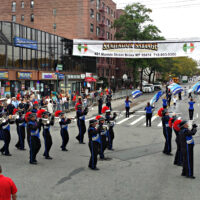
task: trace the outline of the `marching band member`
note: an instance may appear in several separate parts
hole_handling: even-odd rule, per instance
[[[1,130],[4,142],[4,145],[0,150],[2,154],[3,155],[7,156],[11,156],[10,152],[9,151],[9,145],[11,140],[10,129],[10,124],[14,124],[14,121],[10,120],[12,119],[12,115],[9,115],[8,119],[6,119],[6,115],[5,117],[4,113],[0,113],[1,122],[0,125],[0,130]]]
[[[186,176],[188,178],[196,179],[195,178],[193,174],[193,155],[194,141],[192,136],[196,134],[197,130],[197,125],[195,124],[194,123],[191,130],[188,129],[188,122],[186,121],[182,121],[180,124],[180,129],[181,127],[180,133],[181,149],[183,156],[183,165],[182,176]]]
[[[77,123],[78,128],[79,132],[78,136],[76,138],[79,142],[81,144],[86,144],[82,141],[84,141],[84,135],[86,131],[85,119],[85,115],[86,116],[88,112],[88,108],[87,107],[83,110],[82,111],[82,106],[80,103],[77,107],[78,109],[76,113]]]
[[[89,142],[88,146],[89,144],[90,153],[91,151],[91,156],[89,161],[89,165],[88,167],[93,170],[100,170],[96,167],[97,163],[97,157],[99,153],[100,145],[101,141],[100,143],[100,137],[98,132],[96,128],[97,122],[97,120],[90,120],[89,123],[90,124],[89,127],[88,132]]]
[[[61,130],[60,131],[61,136],[62,140],[62,144],[61,147],[62,151],[69,151],[66,148],[67,145],[69,140],[68,125],[69,124],[71,123],[71,119],[66,119],[65,114],[64,112],[60,111],[56,111],[55,113],[55,117],[59,117],[58,116],[60,117],[60,121],[59,122]]]
[[[33,113],[37,113],[38,109],[39,106],[37,101],[36,100],[33,104],[33,107],[31,111]]]
[[[102,160],[106,160],[105,155],[104,157],[104,152],[106,148],[107,142],[107,128],[104,124],[105,122],[105,118],[102,116],[97,116],[96,119],[97,121],[98,119],[99,123],[97,130],[99,134],[100,138],[100,153],[99,151],[100,159]]]
[[[112,118],[111,116],[111,112],[110,110],[106,110],[105,120],[108,125],[108,141],[107,145],[109,150],[113,150],[113,146],[114,134],[114,129],[113,131],[114,125],[114,121],[117,115],[114,111]]]
[[[44,144],[45,150],[43,155],[45,158],[46,159],[50,159],[51,161],[52,157],[49,156],[49,152],[51,148],[52,144],[52,138],[50,132],[50,126],[53,126],[54,124],[54,117],[53,115],[50,120],[49,117],[51,116],[50,113],[42,109],[38,111],[37,116],[37,117],[41,119],[39,119],[41,126],[42,128],[43,126],[43,132]]]
[[[163,134],[165,138],[166,142],[165,140],[165,144],[164,148],[163,153],[167,155],[172,155],[171,152],[171,144],[172,132],[169,126],[169,119],[170,119],[168,110],[166,109],[165,108],[162,112],[162,120],[163,130]]]
[[[34,113],[29,113],[27,116],[28,120],[27,127],[27,136],[29,140],[30,154],[30,164],[37,164],[36,156],[39,151],[41,147],[40,135],[41,123],[36,121],[36,114]]]
[[[25,150],[25,148],[23,147],[25,147],[24,143],[25,139],[25,132],[26,122],[24,117],[23,116],[22,112],[23,112],[22,110],[14,109],[13,114],[14,115],[18,113],[20,115],[16,118],[16,122],[15,120],[17,128],[18,140],[17,145],[16,143],[15,147],[20,150]]]
[[[180,135],[179,132],[180,134],[180,124],[182,120],[179,119],[175,119],[174,124],[173,122],[173,127],[176,137],[175,141],[177,146],[177,148],[174,161],[174,165],[182,166],[183,162],[183,157],[181,151]]]

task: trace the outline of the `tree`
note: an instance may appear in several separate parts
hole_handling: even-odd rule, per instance
[[[115,38],[118,40],[163,40],[164,38],[159,35],[160,31],[155,25],[151,24],[153,21],[150,17],[149,15],[151,14],[152,10],[148,8],[146,8],[146,6],[139,3],[134,3],[134,4],[126,6],[124,12],[125,13],[118,18],[120,19],[115,20],[114,25],[115,29],[116,27],[116,31]],[[136,86],[137,79],[139,74],[140,74],[140,89],[142,90],[143,73],[144,73],[145,68],[150,67],[149,63],[151,59],[126,59],[127,64],[130,66],[134,67],[134,86]],[[156,70],[154,69],[151,74],[151,76],[154,71]],[[137,72],[140,71],[140,73]]]

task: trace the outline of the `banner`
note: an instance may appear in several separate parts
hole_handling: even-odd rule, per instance
[[[73,39],[73,55],[76,56],[102,57],[119,58],[153,58],[176,57],[182,57],[191,56],[196,54],[200,54],[200,41],[195,42],[187,41],[166,41],[168,40],[162,41],[101,41],[89,40]]]
[[[30,40],[22,38],[16,37],[14,39],[14,45],[18,47],[20,47],[32,49],[37,50],[37,48],[38,50],[37,41]]]

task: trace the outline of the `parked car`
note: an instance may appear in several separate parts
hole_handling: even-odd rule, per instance
[[[154,90],[162,90],[162,84],[160,82],[156,82],[152,85],[154,85]]]
[[[154,88],[153,84],[146,84],[142,86],[142,91],[145,93],[149,93],[154,92]]]

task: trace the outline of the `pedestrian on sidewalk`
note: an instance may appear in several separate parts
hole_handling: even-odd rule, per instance
[[[191,97],[190,102],[188,102],[189,106],[189,119],[192,120],[193,120],[194,109],[194,105],[195,103]]]
[[[173,100],[174,108],[176,107],[176,100],[177,102],[176,96],[173,96]]]
[[[127,96],[125,102],[126,116],[126,118],[129,118],[130,104],[131,103],[133,102],[129,100],[129,96]]]
[[[153,108],[150,104],[150,102],[148,102],[147,105],[144,110],[146,111],[146,127],[149,127],[147,126],[151,127],[151,121],[152,115],[152,111],[154,107]]]
[[[103,96],[100,94],[98,101],[98,113],[101,114],[103,103]]]
[[[5,177],[2,173],[2,168],[0,164],[0,199],[3,200],[10,200],[12,196],[12,200],[16,200],[17,198],[17,188],[15,184],[11,178]]]

